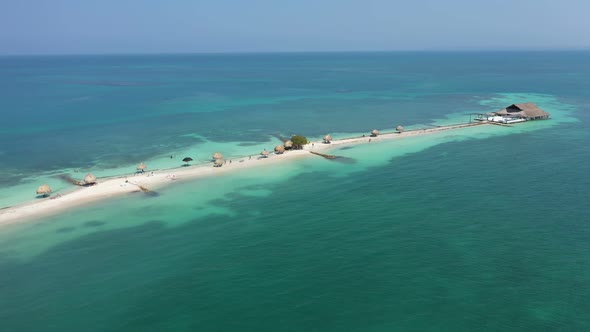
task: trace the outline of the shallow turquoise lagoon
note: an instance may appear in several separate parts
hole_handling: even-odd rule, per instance
[[[50,181],[59,190],[68,190],[54,175],[90,171],[100,175],[122,174],[140,161],[162,168],[177,166],[169,155],[193,155],[199,162],[218,149],[229,155],[249,154],[277,144],[274,135],[299,133],[318,138],[329,132],[341,137],[363,133],[373,128],[390,129],[399,124],[414,128],[468,120],[468,113],[491,110],[519,101],[532,101],[553,114],[553,120],[506,127],[491,126],[333,149],[345,162],[311,158],[158,188],[159,197],[135,194],[0,228],[0,318],[2,331],[545,331],[584,331],[590,329],[590,198],[589,101],[585,93],[590,70],[583,53],[447,54],[379,54],[362,54],[41,58],[1,58],[0,71],[14,75],[10,84],[1,74],[3,113],[13,124],[1,123],[1,135],[22,147],[1,140],[2,201],[5,206],[29,197],[28,190],[40,181]]]

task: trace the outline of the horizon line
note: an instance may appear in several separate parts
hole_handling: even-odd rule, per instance
[[[347,53],[491,53],[512,52],[516,53],[537,52],[581,52],[590,51],[590,47],[583,47],[579,48],[508,48],[486,49],[416,49],[394,50],[332,50],[320,51],[316,50],[278,51],[213,51],[195,52],[191,51],[183,52],[184,51],[172,52],[94,52],[50,53],[0,53],[0,57],[15,57],[56,56],[125,56],[158,55],[231,55],[294,54],[324,54]]]

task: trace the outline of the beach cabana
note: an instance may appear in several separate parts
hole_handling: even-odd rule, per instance
[[[501,110],[494,113],[495,115],[515,118],[519,118],[528,120],[547,119],[550,117],[550,114],[539,108],[536,104],[529,102],[525,103],[519,104],[513,104]]]
[[[293,148],[293,142],[289,140],[287,140],[284,144],[284,148],[285,150],[289,150]]]
[[[285,151],[285,147],[282,145],[277,145],[274,149],[275,153],[279,154],[283,154]]]
[[[43,184],[36,190],[36,194],[41,195],[44,197],[48,197],[51,194],[52,190],[49,185],[45,184]]]
[[[85,176],[84,180],[84,185],[88,186],[93,185],[97,183],[97,179],[96,178],[93,174],[89,173]]]
[[[223,159],[223,155],[219,152],[217,152],[212,155],[213,160],[222,159]]]
[[[224,161],[223,159],[219,158],[220,159],[215,159],[214,163],[214,167],[221,167],[223,165]]]
[[[142,162],[142,163],[137,166],[136,169],[136,170],[140,172],[144,172],[147,168],[147,165],[146,164]]]
[[[323,142],[325,144],[330,144],[332,140],[332,136],[329,134],[328,134],[324,137]]]
[[[371,135],[369,136],[373,137],[377,137],[379,134],[379,130],[375,129],[371,131]]]
[[[399,125],[396,127],[396,131],[399,133],[401,133],[405,131],[405,128],[403,126]]]
[[[186,157],[181,161],[185,162],[185,166],[188,166],[191,161],[192,161],[194,160],[190,157]]]
[[[268,157],[270,153],[268,150],[264,149],[260,154],[263,158],[268,158]]]

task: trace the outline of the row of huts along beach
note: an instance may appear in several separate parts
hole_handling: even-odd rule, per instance
[[[475,120],[502,123],[507,124],[534,120],[549,119],[550,115],[549,113],[541,109],[535,104],[531,102],[514,104],[495,112],[485,113],[478,113]],[[71,180],[72,183],[82,186],[91,186],[97,184],[97,179],[93,174],[89,173],[85,177],[83,181]],[[281,145],[277,145],[274,149],[274,153],[279,154],[283,154],[284,152],[295,148],[292,140],[287,140]],[[220,167],[226,163],[223,156],[219,151],[212,155],[213,167]],[[47,197],[53,192],[49,185],[43,184],[35,192],[43,197]],[[143,162],[136,167],[137,172],[145,172],[147,165]],[[323,144],[330,144],[332,141],[332,136],[328,134],[323,137]],[[268,158],[271,152],[265,149],[260,154],[260,158]],[[370,137],[376,137],[380,134],[379,130],[375,129],[370,132]],[[184,166],[188,166],[193,159],[189,157],[183,158]],[[405,131],[404,127],[400,125],[395,128],[398,133]]]
[[[67,177],[67,180],[73,184],[81,186],[92,186],[97,184],[97,178],[92,173],[88,173],[82,181],[80,181]],[[274,154],[283,154],[284,152],[296,148],[291,140],[287,140],[281,145],[277,145],[274,149]],[[48,197],[52,194],[52,189],[48,184],[43,184],[36,189],[36,194],[42,197]],[[213,167],[222,167],[226,162],[223,156],[220,152],[217,152],[212,155]],[[148,168],[146,164],[142,161],[136,168],[137,173],[144,173]],[[330,144],[333,140],[331,134],[326,134],[323,139],[323,144]],[[265,149],[260,154],[260,158],[268,158],[271,152]],[[186,163],[182,166],[189,166],[189,163],[194,160],[190,157],[185,157],[182,161]],[[375,129],[370,132],[370,137],[376,137],[380,134],[379,130]],[[404,131],[404,126],[397,126],[396,131],[400,133]]]
[[[91,173],[90,173],[86,175],[82,181],[78,181],[73,179],[68,180],[72,183],[76,185],[83,186],[91,186],[97,184],[97,178]],[[41,196],[42,197],[48,197],[52,193],[52,189],[49,185],[45,184],[42,185],[37,188],[36,193],[36,194]]]
[[[67,177],[67,180],[73,184],[81,186],[92,186],[97,184],[97,178],[92,173],[88,173],[82,181],[80,181]],[[283,154],[284,152],[295,148],[293,143],[291,140],[287,140],[281,145],[277,145],[274,149],[274,154]],[[43,184],[36,189],[36,194],[42,197],[48,197],[52,194],[52,189],[48,184]],[[223,155],[219,152],[217,152],[212,155],[213,167],[222,167],[226,162]],[[137,173],[144,173],[149,167],[143,162],[136,167]],[[332,136],[328,134],[323,137],[323,144],[330,144],[332,141]],[[271,152],[265,149],[260,154],[260,158],[268,158]],[[183,166],[189,166],[189,163],[194,160],[190,157],[185,157],[182,161],[184,162]],[[371,131],[370,137],[375,137],[380,134],[379,130],[375,129]],[[400,133],[404,131],[404,126],[399,126],[395,128]]]
[[[286,140],[283,145],[277,145],[274,149],[274,154],[282,154],[291,149],[295,149],[294,143],[290,140]],[[218,152],[213,155],[214,166],[219,167],[224,164],[223,157],[221,153]],[[325,144],[331,144],[333,139],[330,133],[324,136],[322,142]],[[263,158],[268,158],[271,152],[265,149],[259,154]],[[370,132],[370,137],[376,137],[380,134],[379,130],[375,129]],[[403,126],[396,126],[396,130],[399,134],[405,130]]]

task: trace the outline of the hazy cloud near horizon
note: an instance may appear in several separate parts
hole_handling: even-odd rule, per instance
[[[127,53],[317,51],[412,50],[590,49],[590,20],[585,19],[590,10],[590,1],[580,0],[500,0],[490,1],[456,0],[441,1],[435,0],[394,1],[380,0],[330,0],[318,1],[304,0],[294,1],[260,0],[241,1],[233,0],[201,1],[179,0],[174,1],[128,0],[124,1],[104,0],[95,2],[74,0],[20,0],[2,4],[0,15],[0,54]]]

